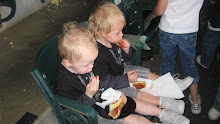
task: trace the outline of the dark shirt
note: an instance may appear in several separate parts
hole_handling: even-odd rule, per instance
[[[98,56],[95,61],[93,71],[95,74],[100,76],[100,79],[104,79],[108,74],[115,76],[115,78],[116,80],[121,78],[124,77],[124,78],[127,77],[127,74],[124,74],[124,67],[125,63],[130,57],[132,52],[128,52],[130,53],[128,54],[124,51],[117,45],[116,44],[112,44],[112,48],[108,48],[105,46],[99,43],[98,42],[99,51]],[[131,51],[132,51],[132,49],[128,50]]]
[[[119,79],[116,82],[114,77],[110,75],[108,75],[102,80],[100,80],[99,86],[99,90],[94,96],[92,99],[85,94],[87,84],[92,81],[91,80],[92,76],[94,76],[92,72],[88,74],[84,74],[82,75],[73,73],[68,70],[61,64],[61,60],[62,60],[59,56],[58,58],[58,62],[56,75],[53,81],[53,90],[54,94],[63,96],[73,100],[75,100],[81,103],[86,104],[93,107],[102,117],[111,119],[108,115],[108,107],[105,108],[107,109],[103,109],[95,104],[97,102],[102,102],[101,98],[101,93],[103,92],[110,87],[114,89],[119,89],[124,87],[128,87],[129,85],[127,77]],[[135,108],[136,107],[133,107],[131,111],[130,108],[128,112],[128,110],[124,111],[122,115],[126,116],[134,112]],[[126,106],[125,108],[129,108],[130,105],[134,106],[134,102],[133,99],[128,99],[130,100]],[[119,81],[123,81],[122,80],[124,81],[119,85]]]

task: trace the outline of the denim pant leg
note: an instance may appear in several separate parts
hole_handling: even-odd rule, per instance
[[[217,92],[214,104],[214,108],[218,111],[220,112],[220,83],[219,81],[219,86]]]
[[[161,64],[160,71],[160,75],[163,75],[167,73],[168,72],[172,73],[170,74],[173,75],[174,75],[174,70],[176,62],[177,48],[177,36],[176,38],[175,34],[168,33],[161,30],[159,32],[160,48]]]
[[[190,76],[194,78],[193,84],[195,84],[199,82],[199,76],[197,67],[195,65],[196,50],[197,36],[197,32],[194,33],[180,34],[178,46],[179,46],[179,53],[181,61],[183,72],[184,70],[184,76]]]
[[[203,37],[203,48],[201,56],[201,64],[207,67],[211,67],[210,66],[212,63],[214,58],[214,54],[217,48],[220,43],[220,31],[213,31],[207,28]]]

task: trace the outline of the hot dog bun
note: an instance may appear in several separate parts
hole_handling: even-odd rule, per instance
[[[116,119],[120,116],[122,108],[123,108],[124,104],[122,98],[120,97],[116,102],[109,105],[109,114],[108,115],[112,117],[114,119]]]
[[[137,81],[133,83],[133,86],[137,89],[141,89],[146,87],[147,85],[148,84],[144,81]]]

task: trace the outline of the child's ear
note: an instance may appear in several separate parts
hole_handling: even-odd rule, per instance
[[[104,32],[102,31],[98,31],[97,34],[100,38],[103,38],[104,34]]]
[[[69,67],[70,67],[72,63],[67,59],[62,59],[62,62],[61,62],[64,66]]]

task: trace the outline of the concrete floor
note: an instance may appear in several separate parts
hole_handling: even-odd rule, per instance
[[[68,0],[64,0],[59,6],[49,5],[36,13],[26,18],[16,25],[1,33],[0,38],[0,81],[0,98],[2,98],[0,105],[0,124],[15,124],[27,111],[39,117],[45,109],[49,106],[41,91],[30,74],[30,72],[33,68],[35,60],[35,56],[43,45],[60,32],[63,23],[69,21],[76,21],[81,22],[87,20],[92,7],[93,7],[97,0],[74,0],[76,1]],[[202,97],[202,113],[197,115],[192,114],[190,111],[190,104],[187,98],[189,91],[189,89],[183,93],[187,96],[183,99],[186,103],[186,109],[184,114],[191,120],[191,124],[216,124],[220,122],[220,120],[214,121],[209,120],[207,116],[208,110],[212,106],[218,84],[217,79],[219,72],[217,72],[217,68],[219,69],[220,64],[219,60],[215,60],[211,68],[206,70],[197,65],[201,78],[199,86],[199,92]],[[201,54],[201,49],[202,43],[201,39],[207,18],[208,13],[207,12],[209,7],[206,1],[201,13],[201,22],[197,50],[197,54]],[[160,56],[161,55],[157,54],[153,56],[153,60],[143,61],[143,66],[150,67],[152,72],[159,74]],[[177,59],[176,73],[182,74],[179,58]]]

